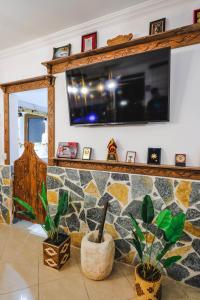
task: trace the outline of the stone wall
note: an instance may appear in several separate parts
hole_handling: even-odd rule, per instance
[[[80,246],[81,239],[85,232],[97,229],[102,215],[103,205],[106,200],[110,200],[105,226],[105,230],[112,235],[115,241],[116,249],[115,259],[131,264],[137,259],[135,250],[131,243],[131,226],[128,214],[130,212],[142,222],[140,215],[140,210],[143,197],[147,194],[150,194],[154,200],[154,206],[157,214],[162,209],[166,207],[170,208],[174,214],[182,211],[186,213],[187,220],[185,224],[185,229],[182,238],[168,255],[169,256],[181,254],[183,256],[182,260],[167,270],[169,276],[190,285],[200,287],[200,182],[196,181],[182,180],[145,176],[116,173],[68,169],[57,167],[49,167],[47,179],[48,197],[52,214],[55,213],[58,197],[64,190],[68,190],[70,199],[69,212],[66,216],[62,218],[62,225],[65,231],[71,234],[73,245]],[[162,247],[158,233],[158,238],[154,246],[156,250]],[[151,242],[152,236],[151,234],[147,236],[147,240]],[[154,232],[154,226],[152,226],[150,231]]]
[[[12,193],[11,174],[11,167],[9,166],[0,166],[0,223],[4,223],[11,224],[12,222]]]

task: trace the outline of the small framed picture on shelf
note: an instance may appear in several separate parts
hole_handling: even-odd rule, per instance
[[[97,32],[92,32],[94,33],[87,34],[82,36],[81,47],[81,52],[84,52],[96,49],[97,47]]]
[[[180,166],[185,167],[186,165],[186,154],[175,154],[175,164],[176,166]]]
[[[135,151],[127,151],[126,156],[126,162],[131,163],[135,163],[136,153]]]
[[[85,147],[83,148],[82,159],[85,160],[90,160],[91,158],[92,148],[90,147]]]
[[[56,59],[70,56],[71,52],[71,44],[70,44],[56,48],[53,48],[53,60]]]
[[[77,155],[78,149],[78,143],[76,142],[60,142],[58,146],[57,153],[57,157],[60,158],[64,158],[75,159]]]
[[[198,10],[194,10],[193,15],[193,23],[196,24],[196,23],[200,24],[200,9],[196,9]]]
[[[149,31],[149,35],[153,35],[158,34],[164,32],[165,32],[166,24],[166,18],[164,18],[150,22]]]
[[[160,165],[161,161],[161,148],[148,148],[148,156],[147,163],[149,164],[153,164]]]

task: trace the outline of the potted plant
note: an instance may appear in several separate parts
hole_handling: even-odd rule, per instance
[[[111,235],[107,233],[103,233],[108,202],[107,201],[104,207],[104,212],[101,224],[100,225],[99,230],[90,232],[83,237],[81,244],[81,263],[82,271],[88,279],[97,280],[102,280],[106,278],[111,273],[114,261],[115,247],[114,241]]]
[[[60,232],[59,230],[60,218],[67,213],[68,209],[68,193],[64,192],[59,198],[56,215],[53,218],[50,214],[49,206],[48,204],[46,188],[44,182],[42,185],[42,191],[39,195],[46,214],[44,224],[40,224],[47,234],[48,238],[43,242],[43,254],[44,264],[48,266],[56,269],[60,269],[70,257],[70,236]],[[19,211],[16,213],[21,214],[38,223],[37,217],[33,208],[29,204],[22,200],[16,197],[13,198],[24,210]]]
[[[151,197],[148,195],[144,197],[141,210],[141,216],[144,223],[144,227],[148,229],[144,233],[135,218],[130,214],[131,221],[133,226],[133,238],[132,242],[138,254],[140,262],[135,268],[135,285],[138,298],[143,300],[150,299],[161,299],[162,290],[161,289],[162,273],[163,269],[168,268],[176,262],[181,259],[181,256],[173,256],[165,258],[166,253],[170,250],[181,237],[183,231],[185,219],[185,213],[179,213],[173,217],[169,209],[163,210],[155,217],[153,203]],[[163,245],[162,249],[154,253],[154,244],[156,240],[158,232],[163,233],[160,239]],[[152,238],[152,242],[148,244],[147,241],[147,237],[150,232],[149,228],[153,225],[156,228],[155,233]]]

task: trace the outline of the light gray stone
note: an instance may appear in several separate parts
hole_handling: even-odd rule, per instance
[[[160,178],[156,178],[155,183],[155,187],[156,187],[159,194],[162,198],[164,201],[166,205],[173,201],[174,199],[174,194],[173,181],[172,179]]]
[[[107,185],[108,180],[110,175],[110,173],[106,172],[101,172],[95,171],[93,172],[92,173],[93,177],[96,183],[98,189],[100,193],[100,195],[104,195],[103,194]]]
[[[132,198],[133,200],[151,193],[153,188],[153,182],[152,177],[148,176],[132,175],[131,178],[131,190]]]

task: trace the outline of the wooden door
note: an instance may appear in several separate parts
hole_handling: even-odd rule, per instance
[[[45,216],[45,212],[42,206],[42,204],[38,194],[41,192],[42,185],[43,181],[46,185],[47,164],[40,159],[37,155],[34,150],[34,144],[27,142],[25,142],[25,149],[22,155],[19,159],[14,162],[14,171],[13,194],[14,197],[18,197],[25,201],[33,207],[37,217],[38,222],[43,224]],[[15,211],[20,210],[20,205],[15,203]],[[16,213],[15,216],[18,218],[27,219]]]

